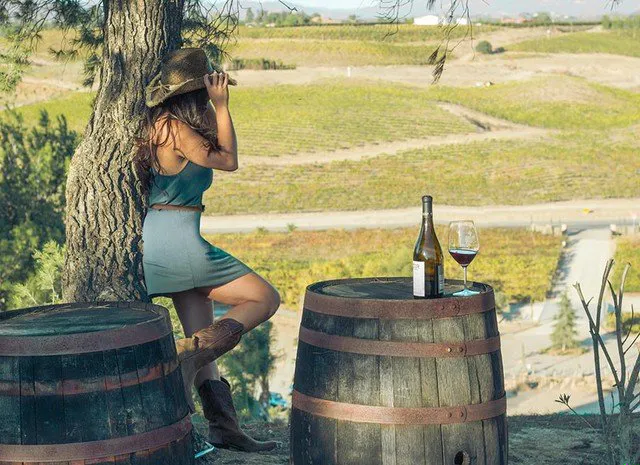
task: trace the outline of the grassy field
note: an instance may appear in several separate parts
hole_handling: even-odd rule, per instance
[[[231,109],[238,138],[241,170],[232,173],[216,172],[215,185],[204,195],[208,213],[219,214],[301,211],[350,210],[368,208],[392,208],[416,205],[416,192],[430,191],[442,203],[459,205],[518,204],[579,198],[635,197],[640,195],[638,172],[640,168],[639,148],[640,95],[589,83],[577,78],[558,76],[483,88],[452,88],[437,86],[423,89],[364,80],[329,80],[307,85],[280,85],[263,88],[238,88],[231,91]],[[472,124],[437,107],[437,101],[455,102],[509,120],[540,126],[564,129],[557,136],[536,140],[489,141],[418,149],[356,161],[341,161],[291,166],[242,166],[242,156],[273,156],[358,147],[362,144],[404,140],[412,138],[476,132]],[[39,104],[20,107],[27,123],[36,121],[41,108],[47,108],[52,118],[61,113],[67,116],[71,128],[83,132],[94,93],[85,92]]]
[[[640,57],[640,30],[613,30],[599,33],[580,32],[558,36],[556,37],[535,39],[518,43],[507,47],[509,51],[520,51],[550,53],[605,53]]]
[[[95,92],[73,92],[58,98],[54,98],[46,101],[33,104],[26,105],[16,108],[16,111],[20,113],[24,116],[24,123],[27,127],[36,125],[39,117],[40,111],[44,109],[48,112],[50,119],[54,121],[57,116],[64,114],[67,120],[68,127],[82,134],[89,118],[92,102],[96,94]],[[3,117],[3,111],[0,111],[0,118]]]
[[[292,166],[246,166],[233,173],[217,172],[213,185],[205,194],[206,211],[210,214],[226,214],[307,211],[350,210],[405,207],[419,205],[419,193],[430,192],[440,204],[458,205],[527,204],[539,202],[582,198],[633,197],[640,196],[638,140],[608,138],[607,133],[582,133],[561,135],[549,140],[488,141],[403,151],[393,155],[382,155],[358,161],[341,161]]]
[[[429,90],[417,90],[408,86],[393,86],[383,83],[365,80],[345,80],[341,81],[329,80],[320,83],[305,85],[281,85],[262,88],[255,87],[232,89],[230,93],[230,107],[238,139],[239,152],[246,155],[274,156],[353,147],[365,143],[383,142],[445,134],[475,132],[472,124],[437,107],[429,97]],[[83,130],[90,113],[90,104],[95,92],[79,93],[63,98],[17,108],[25,115],[25,122],[36,121],[40,108],[46,108],[52,117],[63,112],[67,116],[70,128],[79,131]]]
[[[640,94],[587,82],[583,79],[566,76],[556,76],[495,85],[489,88],[436,86],[421,88],[356,78],[327,79],[311,84],[240,88],[230,90],[230,105],[242,154],[270,156],[352,147],[365,142],[381,142],[455,133],[472,132],[476,129],[469,123],[436,107],[438,101],[456,103],[498,117],[527,125],[563,129],[597,129],[623,127],[640,122]],[[61,98],[21,107],[27,122],[44,107],[53,115],[65,112],[73,130],[83,130],[90,112],[91,92],[83,92]]]
[[[419,42],[440,40],[444,32],[443,28],[436,26],[418,26],[410,24],[366,24],[326,24],[322,25],[291,27],[247,27],[243,25],[238,26],[234,34],[241,40],[248,39],[289,39],[312,40],[344,40],[367,41],[404,42]],[[78,36],[74,29],[64,33],[59,27],[58,28],[44,29],[40,32],[41,39],[38,43],[37,51],[44,51],[50,46],[60,46]],[[500,30],[500,26],[486,25],[477,26],[473,25],[472,30],[474,36],[484,33]],[[458,27],[451,31],[451,38],[464,38],[469,32],[467,28]],[[0,47],[6,45],[6,40],[0,32]]]
[[[612,282],[616,290],[620,281],[622,272],[626,263],[630,263],[631,267],[628,272],[626,279],[625,292],[640,292],[640,237],[627,236],[618,238],[616,246],[614,272]],[[637,309],[637,315],[640,315],[640,309]]]
[[[240,40],[229,47],[229,52],[233,57],[250,58],[267,58],[271,60],[279,60],[288,65],[305,66],[353,66],[376,65],[427,65],[427,61],[439,42],[410,44],[381,41],[331,41],[315,40],[293,41],[289,39],[271,39],[267,40]]]
[[[599,129],[613,127],[623,127],[640,122],[640,94],[589,82],[582,78],[558,75],[535,78],[531,80],[497,84],[487,88],[438,86],[430,89],[430,98],[460,104],[497,117],[523,124],[548,128],[567,129]]]
[[[422,65],[427,63],[427,59],[444,37],[444,30],[436,26],[418,26],[403,24],[395,25],[381,24],[379,25],[324,25],[300,27],[256,28],[241,26],[235,31],[233,38],[222,47],[234,57],[249,58],[264,58],[302,66],[317,66],[321,65],[344,66],[405,64]],[[70,31],[65,35],[60,29],[48,29],[43,31],[37,44],[35,57],[51,61],[51,56],[46,52],[49,47],[59,48],[70,45],[72,39],[78,34],[74,31]],[[473,26],[472,32],[463,26],[453,29],[450,36],[454,40],[460,40],[472,33],[474,37],[500,29],[495,26]],[[7,45],[7,40],[0,36],[0,50]],[[47,72],[46,67],[36,71],[44,77]],[[52,65],[48,68],[56,68],[56,72],[60,72],[56,65]]]
[[[34,41],[35,47],[34,52],[46,54],[49,47],[57,47],[59,48],[65,45],[69,46],[73,40],[79,37],[79,32],[72,29],[66,32],[59,28],[45,28],[40,31],[38,40]],[[0,48],[5,47],[10,43],[5,36],[3,30],[0,30]],[[86,51],[78,52],[80,57],[86,56]]]
[[[416,228],[340,230],[321,231],[259,232],[244,234],[220,234],[204,236],[208,241],[241,259],[273,284],[281,294],[284,307],[300,310],[306,286],[316,281],[349,277],[382,276],[411,276],[412,251],[418,234],[420,218],[416,218]],[[469,279],[489,283],[498,291],[503,292],[511,302],[529,298],[538,301],[543,299],[555,269],[561,246],[561,238],[530,232],[523,229],[492,229],[479,229],[481,252],[469,268]],[[447,278],[462,279],[462,268],[446,253],[445,274]],[[447,232],[443,226],[437,226],[439,241],[446,252]]]
[[[436,26],[418,26],[410,24],[387,24],[365,25],[348,24],[332,25],[324,25],[292,27],[251,27],[239,26],[238,31],[238,39],[293,39],[316,40],[344,40],[365,41],[410,42],[439,41],[444,33],[443,28]],[[473,26],[473,35],[495,31],[501,29],[497,26],[483,25],[481,26]],[[463,38],[469,31],[463,27],[456,27],[451,34],[451,38]]]

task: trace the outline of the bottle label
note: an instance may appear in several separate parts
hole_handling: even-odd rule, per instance
[[[438,294],[442,295],[444,292],[444,268],[442,264],[438,264]]]
[[[417,261],[413,260],[413,295],[425,297],[425,263],[421,261]]]

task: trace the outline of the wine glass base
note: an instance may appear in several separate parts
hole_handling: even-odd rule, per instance
[[[464,289],[462,290],[461,290],[452,294],[454,296],[468,296],[475,295],[479,294],[479,292],[468,289]]]

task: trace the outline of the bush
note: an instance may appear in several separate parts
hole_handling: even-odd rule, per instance
[[[622,331],[626,334],[630,332],[635,334],[640,333],[640,315],[636,314],[628,313],[624,313],[621,315],[622,321]],[[616,318],[615,313],[612,312],[607,315],[606,324],[606,328],[612,330],[616,330]]]
[[[295,69],[296,65],[286,65],[280,61],[270,60],[262,58],[253,58],[249,59],[245,58],[233,58],[230,63],[228,69],[231,70],[252,69],[263,70],[290,69]]]
[[[269,420],[269,413],[253,395],[255,388],[259,387],[261,391],[260,397],[269,397],[269,385],[268,380],[274,368],[278,356],[271,351],[274,342],[273,325],[272,321],[266,321],[243,336],[241,341],[236,349],[220,360],[220,365],[224,370],[224,376],[231,382],[234,401],[239,416],[244,419],[260,418]]]
[[[33,251],[41,249],[48,240],[64,243],[64,226],[63,217],[65,201],[65,183],[69,162],[78,142],[77,132],[68,129],[66,118],[62,115],[57,117],[57,126],[52,125],[46,110],[41,110],[37,124],[32,127],[25,127],[23,114],[11,109],[2,113],[9,118],[0,118],[0,212],[0,310],[6,309],[10,283],[24,282],[34,269],[36,260]]]
[[[486,54],[490,54],[493,53],[492,47],[491,43],[485,40],[483,40],[478,43],[476,47],[476,51],[480,53]]]
[[[8,309],[14,309],[35,306],[60,303],[62,296],[62,272],[65,247],[52,240],[44,244],[42,250],[36,250],[33,254],[33,259],[35,263],[35,271],[23,282],[8,285],[9,294]]]

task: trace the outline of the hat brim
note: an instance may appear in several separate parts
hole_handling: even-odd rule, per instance
[[[163,85],[160,80],[161,73],[159,73],[154,76],[145,89],[145,102],[148,107],[153,107],[170,97],[181,94],[204,88],[206,87],[203,77],[196,78],[185,81],[179,84],[171,85]],[[237,83],[234,78],[228,77],[228,85],[236,85]]]

